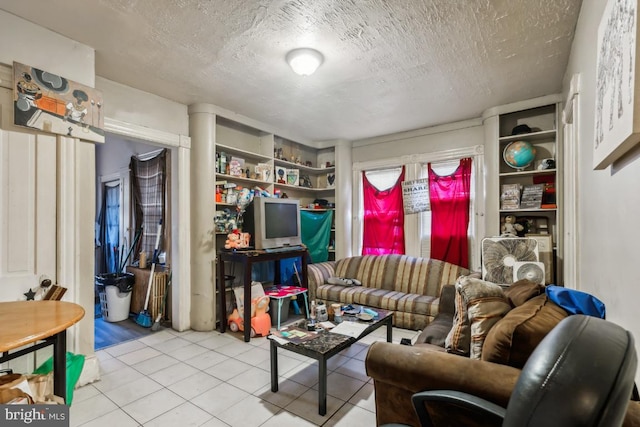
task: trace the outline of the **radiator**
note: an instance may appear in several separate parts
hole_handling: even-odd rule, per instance
[[[167,286],[167,279],[168,275],[167,272],[158,272],[154,274],[154,278],[152,282],[152,286],[149,301],[149,311],[154,321],[157,317],[163,310],[163,301]],[[165,317],[163,314],[163,318]]]

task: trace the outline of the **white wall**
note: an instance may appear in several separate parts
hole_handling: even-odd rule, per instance
[[[596,171],[592,168],[593,160],[595,101],[595,83],[597,32],[606,1],[589,1],[583,3],[565,79],[564,92],[568,92],[571,75],[580,73],[581,86],[579,93],[579,136],[578,183],[580,190],[578,196],[579,240],[577,265],[580,279],[575,288],[595,295],[606,304],[607,318],[631,331],[636,338],[637,349],[640,353],[640,324],[637,317],[637,305],[640,300],[640,288],[637,282],[639,257],[640,227],[635,225],[640,207],[640,194],[638,190],[640,179],[640,155],[637,149],[626,158],[606,170]],[[635,380],[640,380],[638,373]]]
[[[106,79],[96,75],[96,88],[103,92],[105,102],[104,113],[108,118],[178,135],[189,135],[187,106]]]
[[[429,153],[479,145],[484,145],[484,132],[481,120],[477,119],[437,126],[362,140],[353,142],[352,162],[362,162],[399,157],[405,155]]]

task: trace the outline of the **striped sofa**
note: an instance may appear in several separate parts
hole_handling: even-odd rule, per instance
[[[399,255],[366,255],[346,258],[339,260],[308,265],[309,296],[311,300],[318,300],[327,303],[355,304],[394,311],[394,325],[401,328],[419,330],[429,324],[437,314],[440,292],[443,285],[454,284],[458,276],[470,274],[468,269],[439,260]],[[344,286],[327,284],[329,277],[339,277],[359,280],[363,286]]]

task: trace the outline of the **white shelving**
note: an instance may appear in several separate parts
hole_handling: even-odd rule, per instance
[[[497,195],[494,207],[489,211],[497,213],[496,217],[490,217],[488,221],[496,221],[490,229],[499,229],[506,215],[515,215],[519,223],[523,224],[530,235],[551,235],[553,252],[549,257],[548,266],[553,272],[549,282],[562,285],[562,240],[563,236],[562,225],[562,145],[557,127],[560,122],[560,103],[543,103],[536,105],[530,105],[526,108],[516,109],[501,108],[495,122],[495,150],[488,150],[496,156],[495,163],[497,172],[495,181],[490,179],[497,187],[493,193]],[[517,184],[521,190],[525,186],[539,184],[544,185],[543,201],[539,208],[530,208],[504,209],[501,202],[504,186]],[[503,155],[506,146],[515,141],[525,141],[530,143],[536,151],[535,160],[523,170],[514,169],[505,162]],[[531,132],[512,135],[514,128],[523,125],[529,126]],[[555,167],[543,169],[541,165],[545,159],[554,159]]]

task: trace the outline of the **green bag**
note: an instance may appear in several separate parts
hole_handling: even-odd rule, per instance
[[[73,392],[83,369],[85,359],[85,355],[77,355],[70,352],[66,352],[66,396],[65,403],[70,406],[73,398]],[[53,371],[53,357],[51,357],[37,368],[33,373],[38,374],[45,375]]]

